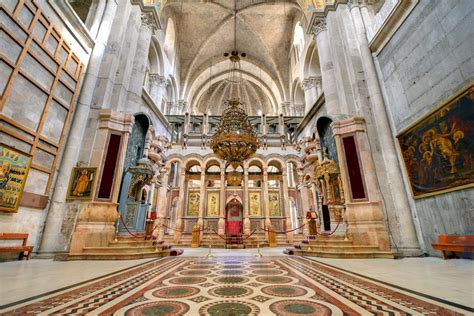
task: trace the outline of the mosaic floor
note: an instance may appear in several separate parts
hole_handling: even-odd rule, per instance
[[[250,257],[216,257],[209,259],[198,257],[164,258],[145,263],[117,273],[97,279],[47,295],[3,306],[2,315],[26,315],[30,314],[55,315],[259,315],[469,315],[471,310],[467,307],[358,276],[321,263],[297,257],[275,256],[262,258]]]

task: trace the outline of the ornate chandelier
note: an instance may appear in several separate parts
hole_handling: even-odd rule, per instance
[[[259,146],[259,144],[256,133],[249,121],[245,110],[241,107],[242,103],[236,98],[231,98],[224,103],[226,107],[222,114],[220,122],[216,132],[211,138],[210,143],[210,147],[219,158],[224,160],[235,169],[254,154]],[[228,57],[231,63],[229,74],[227,81],[232,85],[241,85],[242,79],[240,65],[240,57],[246,57],[246,53],[239,53],[237,50],[237,17],[236,2],[234,2],[234,50],[230,53],[225,53],[223,57]],[[238,93],[239,89],[235,89]]]
[[[225,102],[226,108],[223,113],[218,127],[216,132],[212,137],[210,141],[210,147],[219,158],[225,160],[235,169],[244,161],[249,158],[255,153],[259,146],[258,138],[255,131],[249,121],[245,110],[241,107],[242,103],[237,99],[233,98]]]

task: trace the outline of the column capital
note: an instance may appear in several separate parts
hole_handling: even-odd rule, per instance
[[[316,21],[315,22],[312,28],[312,30],[314,34],[316,37],[322,32],[327,30],[326,18],[322,18]]]
[[[156,25],[155,20],[153,16],[153,14],[149,13],[142,12],[141,14],[141,18],[142,26],[147,28],[152,31],[156,28]]]
[[[151,83],[156,85],[162,88],[166,88],[168,84],[168,83],[165,77],[157,73],[152,73],[154,74],[149,74],[149,79]]]

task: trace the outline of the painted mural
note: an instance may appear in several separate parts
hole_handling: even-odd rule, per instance
[[[269,210],[270,216],[281,216],[280,201],[280,196],[279,192],[275,191],[276,192],[270,192],[268,193],[269,205]]]
[[[250,216],[262,216],[261,205],[261,193],[259,192],[249,192],[249,212]]]
[[[207,215],[210,216],[219,216],[219,192],[208,192],[207,197]]]
[[[421,197],[458,189],[474,185],[474,127],[474,86],[472,85],[446,102],[435,111],[398,137],[399,142],[414,197]]]
[[[192,192],[192,191],[188,193],[188,199],[187,216],[198,216],[199,214],[199,208],[200,196],[200,192]]]
[[[17,212],[18,208],[26,181],[30,165],[31,157],[5,145],[0,144],[0,211],[11,212]]]
[[[70,181],[67,195],[67,199],[70,200],[77,199],[88,200],[92,199],[93,194],[94,190],[97,168],[73,168]]]

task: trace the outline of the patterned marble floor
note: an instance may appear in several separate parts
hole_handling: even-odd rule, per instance
[[[26,315],[31,314],[56,315],[258,315],[467,315],[473,310],[464,306],[372,280],[325,264],[299,257],[277,256],[258,258],[254,256],[227,256],[208,259],[201,257],[187,257],[158,259],[97,279],[31,300],[4,305],[0,311],[2,315]]]

